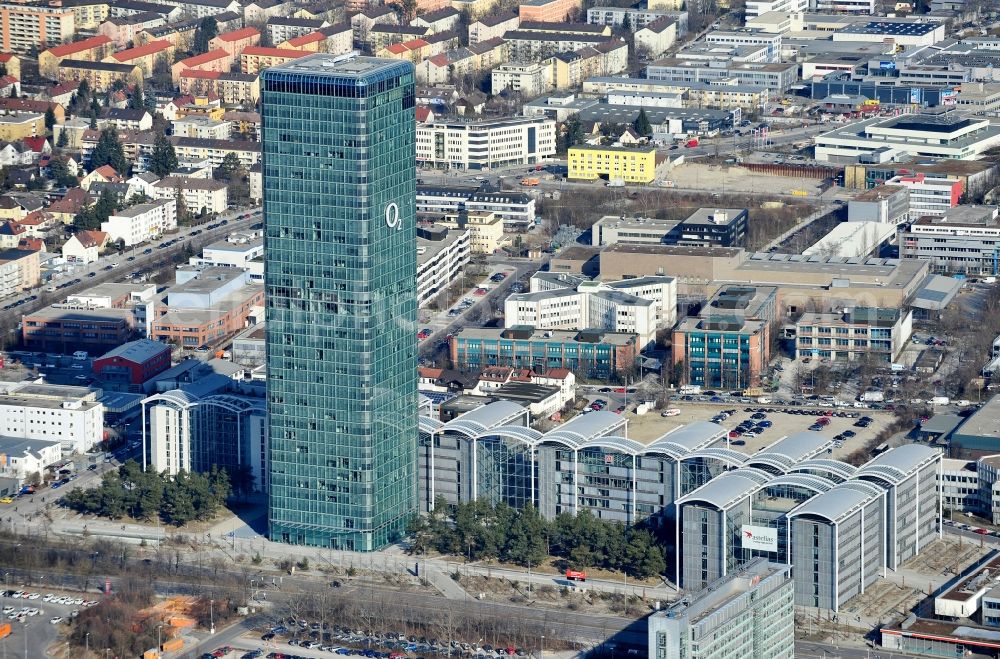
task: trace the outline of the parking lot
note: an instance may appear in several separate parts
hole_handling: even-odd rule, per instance
[[[717,418],[717,422],[731,432],[742,424],[753,422],[754,431],[752,437],[744,433],[730,438],[730,447],[752,455],[783,437],[796,432],[807,431],[820,417],[828,420],[818,431],[836,443],[829,457],[842,459],[873,438],[891,422],[892,414],[880,411],[856,409],[840,409],[822,406],[819,402],[809,401],[810,405],[793,406],[728,403],[708,403],[679,401],[669,406],[679,411],[675,416],[663,417],[660,411],[651,411],[639,417],[631,410],[627,413],[628,437],[644,443],[651,442],[674,428],[696,421],[710,421]],[[855,426],[864,416],[872,420],[866,427]],[[734,412],[723,419],[718,419],[721,412]],[[855,433],[838,441],[836,436],[843,436],[844,432]],[[760,428],[761,423],[771,425]],[[833,412],[827,417],[824,412]]]
[[[0,647],[7,659],[35,659],[44,654],[42,650],[53,643],[65,624],[81,610],[98,602],[91,600],[85,600],[74,595],[66,595],[59,593],[49,593],[41,585],[27,589],[7,590],[0,592],[3,615],[12,626],[12,634],[0,641]]]

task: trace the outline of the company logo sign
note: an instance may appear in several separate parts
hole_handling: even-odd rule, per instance
[[[777,529],[765,527],[746,525],[741,526],[741,533],[742,547],[745,549],[770,552],[776,552],[778,547],[777,536]]]

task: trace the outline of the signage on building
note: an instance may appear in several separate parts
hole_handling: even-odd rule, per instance
[[[744,549],[770,552],[777,552],[777,529],[773,528],[748,525],[742,525],[741,530],[742,546]]]
[[[895,62],[891,61],[880,61],[879,64],[880,69],[887,70],[895,69],[896,67]]]
[[[957,105],[957,100],[958,92],[951,90],[942,90],[941,93],[941,105],[946,106],[952,106]]]

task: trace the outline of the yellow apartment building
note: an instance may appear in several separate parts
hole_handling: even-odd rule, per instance
[[[568,179],[593,180],[605,178],[611,181],[620,180],[626,183],[634,183],[649,184],[655,179],[656,153],[653,147],[634,148],[619,146],[596,146],[583,145],[571,147],[568,152]]]

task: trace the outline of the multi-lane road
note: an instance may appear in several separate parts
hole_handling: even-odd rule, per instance
[[[76,266],[72,272],[60,274],[36,288],[0,301],[0,315],[14,314],[18,316],[32,312],[48,304],[65,299],[67,295],[84,291],[98,283],[120,281],[130,274],[146,270],[155,270],[170,262],[176,255],[187,247],[197,252],[205,245],[223,239],[232,232],[244,230],[262,221],[261,208],[230,211],[205,224],[180,228],[174,233],[166,234],[157,241],[142,244],[126,250],[122,254],[115,253],[102,257],[95,263]],[[160,246],[166,242],[173,242],[170,246]]]

